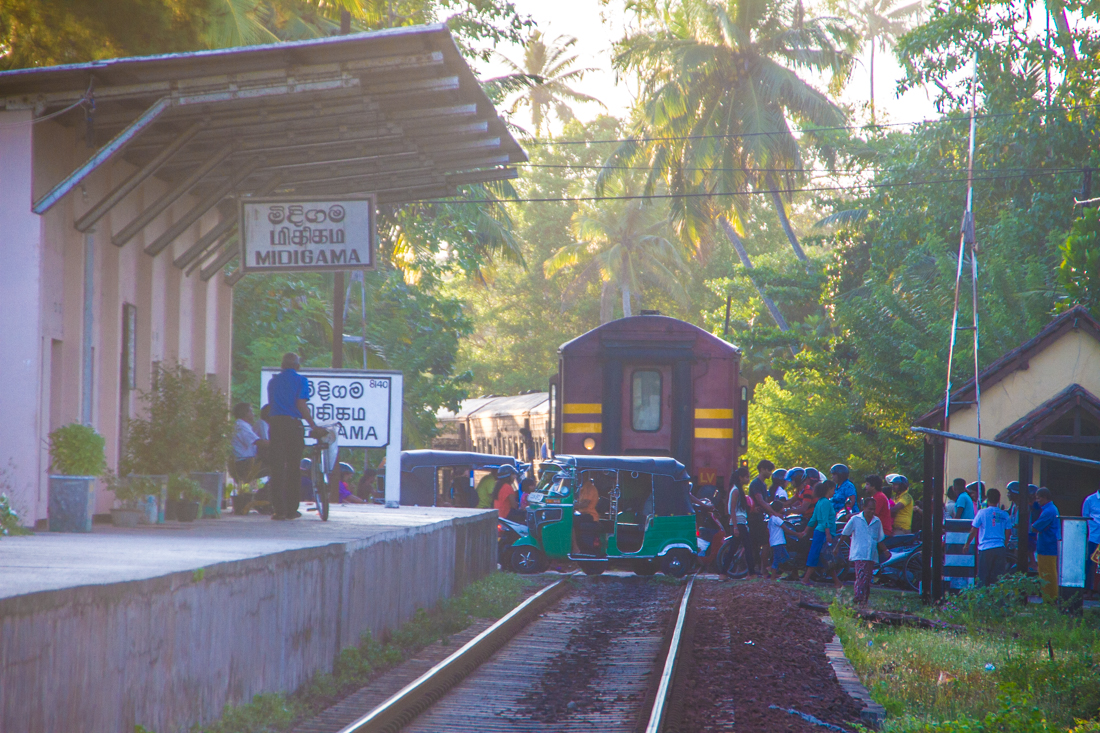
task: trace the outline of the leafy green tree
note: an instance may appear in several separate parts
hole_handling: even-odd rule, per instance
[[[582,284],[593,277],[601,283],[601,322],[610,321],[613,310],[611,300],[613,291],[620,293],[623,317],[632,316],[632,298],[640,298],[643,282],[648,282],[666,291],[682,305],[687,303],[687,294],[679,279],[679,272],[685,268],[685,263],[677,245],[670,241],[671,230],[662,204],[639,198],[627,198],[619,201],[599,201],[584,207],[573,218],[573,229],[577,241],[558,250],[543,266],[548,276],[553,276],[568,269],[574,273],[574,285]],[[638,190],[627,183],[610,187],[612,195],[634,196]]]
[[[578,56],[571,51],[577,42],[576,38],[562,36],[547,44],[541,31],[534,30],[524,45],[524,54],[521,62],[517,63],[501,55],[501,59],[516,73],[536,80],[517,96],[507,114],[515,115],[524,107],[529,108],[533,127],[536,135],[543,135],[548,111],[553,111],[561,122],[567,122],[575,118],[569,102],[599,102],[595,98],[575,90],[569,85],[581,80],[590,69],[574,68]]]
[[[846,116],[838,106],[799,75],[797,70],[844,76],[852,58],[844,48],[851,36],[837,18],[807,18],[799,0],[667,0],[641,0],[631,4],[640,19],[641,29],[616,44],[615,66],[622,72],[639,74],[643,84],[631,138],[616,150],[600,183],[618,174],[616,169],[643,161],[649,172],[645,190],[650,194],[662,182],[672,194],[693,194],[673,200],[672,217],[683,238],[699,247],[711,222],[731,206],[739,216],[747,209],[744,194],[751,190],[768,191],[792,249],[801,261],[807,258],[789,221],[783,192],[794,184],[804,166],[803,141],[812,146],[822,141],[813,132],[796,139],[791,123],[829,127],[843,124]],[[703,191],[717,198],[697,196]]]
[[[1065,292],[1065,298],[1058,303],[1059,310],[1082,304],[1094,312],[1100,313],[1100,219],[1095,211],[1089,210],[1081,217],[1074,221],[1069,235],[1061,246],[1062,259],[1057,272],[1058,283]]]
[[[901,0],[844,0],[839,4],[841,13],[851,21],[851,27],[858,33],[861,43],[869,45],[869,62],[868,69],[871,122],[875,124],[876,116],[874,93],[875,61],[876,50],[889,51],[900,37],[912,27],[912,21],[920,12],[923,6],[923,0],[902,5]]]

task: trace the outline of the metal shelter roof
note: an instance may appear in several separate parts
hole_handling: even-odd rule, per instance
[[[458,186],[516,177],[509,164],[526,161],[526,155],[504,125],[443,24],[402,28],[298,42],[0,72],[0,109],[33,109],[37,118],[94,98],[95,154],[32,205],[42,215],[106,161],[121,157],[138,169],[74,223],[85,232],[151,175],[170,183],[169,191],[114,234],[112,241],[122,247],[184,194],[193,194],[198,202],[144,249],[155,257],[210,209],[218,207],[221,221],[173,264],[208,280],[236,255],[236,198],[249,195],[285,194],[314,197],[375,193],[381,205],[456,195]],[[85,125],[84,108],[76,106],[55,119],[64,125]]]

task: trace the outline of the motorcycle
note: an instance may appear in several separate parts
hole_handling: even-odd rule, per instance
[[[526,524],[517,522],[504,518],[498,518],[497,526],[498,534],[498,561],[502,569],[507,570],[512,568],[511,561],[512,547],[516,541],[529,535],[529,530]]]
[[[880,563],[876,569],[874,575],[876,581],[886,581],[904,590],[919,591],[922,574],[922,541],[919,533],[915,534],[899,535],[887,538],[886,543],[889,557]]]

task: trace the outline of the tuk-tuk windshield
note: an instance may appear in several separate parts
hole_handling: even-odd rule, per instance
[[[567,473],[563,471],[552,473],[544,473],[538,485],[536,491],[557,496],[568,496],[570,492],[569,483],[566,481]]]

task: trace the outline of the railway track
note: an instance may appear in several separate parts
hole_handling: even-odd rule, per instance
[[[524,731],[658,733],[667,712],[681,636],[694,581],[679,587],[643,579],[604,576],[575,585],[564,579],[540,591],[396,694],[343,729],[338,733],[428,733],[473,731],[487,733]]]

